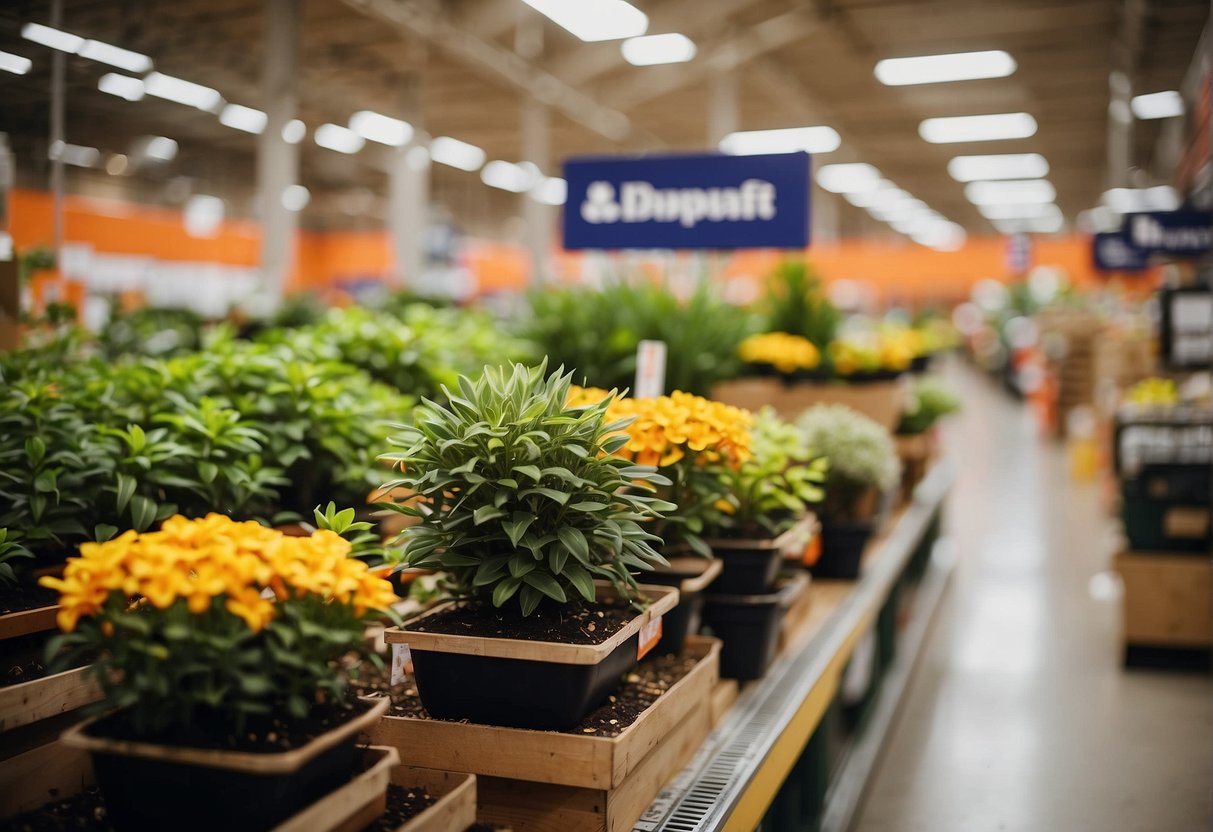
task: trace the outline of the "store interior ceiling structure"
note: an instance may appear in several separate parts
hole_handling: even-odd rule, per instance
[[[365,109],[405,120],[431,136],[451,136],[482,148],[488,160],[522,160],[522,109],[528,99],[553,104],[547,173],[558,177],[560,159],[575,154],[708,148],[709,117],[723,77],[737,86],[736,126],[741,131],[828,124],[842,137],[838,150],[818,156],[815,164],[864,162],[972,235],[996,232],[947,170],[953,156],[1033,152],[1046,158],[1057,203],[1069,226],[1112,185],[1153,186],[1169,173],[1167,119],[1134,122],[1130,163],[1140,172],[1123,183],[1109,182],[1110,74],[1123,71],[1134,95],[1180,89],[1210,6],[1201,0],[634,0],[649,19],[648,33],[679,32],[696,44],[695,58],[681,64],[634,66],[623,59],[619,41],[583,42],[520,0],[302,0],[299,115],[307,127],[300,167],[312,198],[301,218],[306,227],[367,227],[381,224],[386,205],[385,148],[372,142],[348,155],[316,145],[315,129],[326,122],[345,126],[352,114]],[[193,189],[221,195],[234,215],[251,215],[257,137],[221,124],[217,114],[147,95],[133,102],[97,89],[107,72],[140,76],[79,55],[68,55],[66,141],[102,152],[95,167],[70,171],[72,190],[165,203],[179,202]],[[261,109],[265,4],[235,0],[62,0],[61,30],[149,56],[156,71],[213,88],[228,102]],[[0,132],[8,133],[18,161],[18,185],[45,188],[52,49],[21,36],[24,25],[51,21],[49,0],[8,0],[0,10],[0,49],[31,61],[25,73],[0,72]],[[887,87],[873,73],[881,59],[1000,49],[1014,58],[1015,70],[1005,78]],[[1035,118],[1036,134],[1015,140],[931,144],[919,136],[920,122],[929,118],[1021,111]],[[469,215],[498,219],[516,212],[514,194],[485,186],[477,173],[434,164],[431,200]],[[167,136],[179,144],[175,158],[135,165],[131,149],[145,136]],[[843,235],[891,233],[859,209],[840,202]],[[117,173],[104,172],[112,153],[127,156],[132,163]]]

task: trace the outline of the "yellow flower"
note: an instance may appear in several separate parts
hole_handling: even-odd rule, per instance
[[[753,417],[746,411],[683,392],[675,392],[671,395],[647,399],[617,398],[608,407],[607,420],[633,419],[625,431],[629,440],[617,453],[640,464],[661,467],[674,465],[691,456],[696,465],[721,462],[734,467],[748,459],[750,454],[749,428]]]
[[[813,369],[819,365],[821,356],[815,345],[804,337],[782,332],[773,332],[754,335],[747,338],[739,346],[739,357],[748,364],[764,364],[772,366],[781,373],[790,374],[798,370]]]

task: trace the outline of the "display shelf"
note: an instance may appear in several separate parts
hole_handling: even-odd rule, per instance
[[[866,554],[864,575],[857,581],[813,581],[812,607],[799,632],[763,678],[744,686],[739,697],[682,772],[669,783],[634,826],[634,832],[708,832],[758,829],[787,777],[797,765],[839,691],[843,672],[859,640],[875,626],[879,615],[931,527],[954,477],[950,463],[938,463],[916,489],[912,502],[894,517],[890,530]],[[949,558],[933,557],[915,592],[913,616],[901,635],[899,654],[885,678],[877,704],[836,770],[822,822],[843,830],[861,799],[865,782],[895,714],[897,704],[950,571]]]

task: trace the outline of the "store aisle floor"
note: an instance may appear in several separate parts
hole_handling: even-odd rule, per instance
[[[856,827],[861,832],[1173,832],[1210,829],[1213,684],[1204,676],[1121,670],[1118,637],[1119,600],[1106,574],[1113,544],[1096,487],[1071,485],[1060,447],[1040,439],[1027,411],[978,376],[961,374],[967,411],[953,425],[950,443],[959,470],[947,523],[961,555],[957,570]]]

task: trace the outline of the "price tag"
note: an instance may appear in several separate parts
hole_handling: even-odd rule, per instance
[[[805,547],[803,551],[802,560],[803,565],[811,567],[817,563],[821,553],[821,536],[817,533],[809,542]]]
[[[654,398],[664,394],[667,347],[664,341],[641,340],[637,348],[637,366],[635,380],[631,393],[633,398]]]
[[[662,637],[662,615],[657,615],[641,627],[639,634],[639,641],[637,659],[641,659],[655,647]]]
[[[406,644],[393,642],[390,681],[390,686],[396,686],[403,683],[408,673],[412,672],[412,663],[410,647]]]

